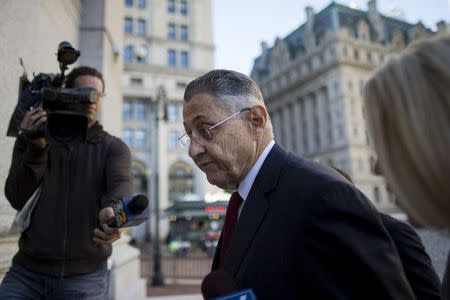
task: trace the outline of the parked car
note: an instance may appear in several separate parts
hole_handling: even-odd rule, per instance
[[[186,255],[189,251],[191,247],[191,242],[189,241],[184,241],[176,239],[170,241],[168,247],[169,253],[170,253],[176,256],[182,256]]]

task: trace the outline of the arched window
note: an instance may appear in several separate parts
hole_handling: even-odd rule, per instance
[[[193,194],[193,177],[192,168],[187,164],[183,162],[177,162],[170,167],[169,172],[169,201],[175,201],[181,197],[187,194]]]

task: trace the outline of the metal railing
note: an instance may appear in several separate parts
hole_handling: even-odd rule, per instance
[[[182,279],[203,279],[205,275],[209,273],[211,269],[212,259],[204,252],[198,249],[191,249],[185,252],[174,254],[170,253],[165,246],[161,246],[162,253],[161,264],[163,277],[169,279],[175,280]],[[153,272],[153,249],[151,244],[147,244],[140,247],[141,249],[141,276],[145,278],[152,278]]]

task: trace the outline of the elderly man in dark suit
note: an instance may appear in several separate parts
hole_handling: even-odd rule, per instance
[[[221,269],[229,273],[240,288],[252,288],[259,299],[341,299],[416,299],[407,280],[394,244],[382,224],[378,213],[364,195],[330,168],[286,152],[283,148],[275,143],[271,123],[260,90],[252,80],[241,73],[225,70],[214,70],[190,82],[185,91],[183,113],[186,134],[180,137],[180,141],[188,148],[189,155],[206,175],[209,182],[221,188],[235,190],[229,202],[223,230],[213,262],[213,270]]]

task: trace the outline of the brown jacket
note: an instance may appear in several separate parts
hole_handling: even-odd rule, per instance
[[[14,262],[31,271],[54,276],[62,277],[93,272],[105,266],[112,250],[111,246],[101,246],[92,242],[90,234],[99,224],[98,211],[124,196],[132,195],[131,156],[128,147],[119,139],[110,135],[103,130],[102,126],[97,123],[88,129],[87,142],[73,145],[51,145],[44,149],[38,149],[20,137],[16,140],[13,152],[13,159],[5,187],[5,195],[15,209],[20,210],[37,187],[41,184],[41,194],[31,218],[30,227],[22,233],[19,242],[19,251],[12,260]]]

